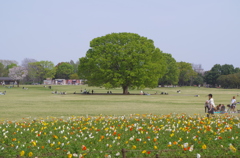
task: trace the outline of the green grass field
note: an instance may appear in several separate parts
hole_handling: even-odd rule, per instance
[[[0,91],[7,91],[6,95],[0,95],[0,111],[1,109],[0,121],[7,120],[20,120],[27,117],[36,118],[45,118],[48,116],[58,117],[95,115],[116,115],[143,114],[150,114],[148,113],[156,114],[185,113],[191,115],[196,114],[200,114],[204,115],[204,102],[208,99],[207,94],[212,93],[216,104],[229,104],[232,96],[236,96],[237,101],[239,101],[237,94],[240,90],[236,89],[227,89],[188,87],[164,88],[146,89],[142,90],[151,94],[152,95],[113,95],[116,93],[122,93],[122,88],[110,90],[114,93],[111,95],[107,95],[107,90],[103,88],[95,87],[89,87],[81,85],[77,86],[71,85],[65,85],[61,86],[53,85],[52,89],[46,88],[42,85],[20,85],[20,87],[7,88],[1,86]],[[86,89],[91,91],[93,89],[95,93],[105,93],[106,95],[81,95],[80,90]],[[68,95],[52,94],[54,90],[61,91],[66,91]],[[130,90],[130,94],[139,94],[141,90]],[[170,95],[160,95],[161,92],[168,92]],[[28,88],[28,90],[21,89],[23,86]],[[177,93],[177,90],[181,90],[181,93]],[[200,97],[194,97],[194,95],[200,95]],[[159,94],[154,95],[155,91]],[[76,90],[77,94],[73,94]]]

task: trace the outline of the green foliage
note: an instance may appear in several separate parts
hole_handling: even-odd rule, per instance
[[[192,65],[190,63],[182,62],[178,62],[177,65],[178,63],[179,72],[180,70],[179,77],[179,85],[183,86],[184,85],[192,85],[193,80],[197,75],[197,73],[192,69]]]
[[[233,65],[225,64],[226,65],[222,65],[221,68],[221,75],[225,75],[232,74],[235,72]]]
[[[13,63],[9,64],[11,65],[7,65],[6,69],[8,70],[14,67],[17,67],[17,64]]]
[[[37,82],[39,83],[43,81],[44,77],[43,78],[44,74],[44,68],[41,64],[40,62],[31,62],[33,63],[28,63],[28,76],[32,82]]]
[[[221,65],[219,64],[218,64],[214,65],[214,66],[210,71],[206,72],[205,77],[205,81],[206,83],[214,86],[216,85],[216,81],[217,79],[221,74]]]
[[[230,65],[226,64],[221,66],[220,64],[215,64],[210,71],[208,71],[205,75],[204,79],[206,83],[211,85],[214,86],[217,84],[221,83],[224,79],[224,83],[226,80],[225,76],[224,76],[219,79],[218,78],[222,75],[227,75],[232,74],[238,72],[238,68],[234,69],[233,65]]]
[[[73,74],[73,72],[74,70],[72,65],[66,62],[63,62],[59,63],[56,67],[56,73],[55,78],[62,79],[69,79],[71,74]]]
[[[49,78],[54,78],[54,77],[56,73],[56,69],[53,62],[49,61],[41,61],[39,62],[40,64],[44,69],[44,74],[43,78],[46,78],[44,79]]]
[[[53,78],[56,72],[53,62],[49,61],[42,61],[38,62],[34,62],[28,63],[28,78],[34,82],[39,82],[40,84],[43,80],[44,79],[49,78]]]
[[[3,64],[1,62],[0,65],[0,77],[7,77],[6,74],[7,74],[6,69],[5,69]]]
[[[73,72],[76,73],[78,72],[78,68],[79,62],[78,60],[76,63],[72,60],[69,62],[73,67]]]
[[[236,74],[222,75],[217,78],[217,84],[224,88],[240,88],[240,73],[234,73]]]
[[[78,71],[79,77],[83,79],[87,79],[88,84],[92,86],[104,86],[107,88],[123,87],[123,93],[128,93],[128,88],[133,88],[156,87],[158,83],[158,79],[162,77],[165,73],[165,60],[162,51],[154,46],[153,41],[144,37],[139,36],[138,34],[130,33],[114,33],[104,36],[93,39],[90,43],[90,48],[87,52],[85,57],[80,58],[80,63]]]
[[[70,79],[79,79],[78,74],[76,73],[74,73],[70,75]]]
[[[4,64],[0,62],[0,77],[8,77],[9,71],[9,69],[14,67],[18,65],[14,63],[9,63],[9,65],[4,66]]]
[[[176,85],[178,83],[179,79],[179,71],[178,66],[176,61],[172,56],[172,55],[167,53],[163,53],[164,57],[166,61],[166,72],[164,76],[161,76],[163,77],[159,79],[159,84],[165,85],[169,85],[171,84]]]
[[[240,68],[236,67],[234,70],[235,73],[239,73],[240,72]]]
[[[195,85],[202,85],[204,80],[203,77],[203,75],[198,73],[196,77],[194,78],[193,83]]]

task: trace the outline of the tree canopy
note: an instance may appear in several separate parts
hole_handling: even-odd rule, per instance
[[[204,79],[206,83],[211,85],[214,86],[215,86],[215,85],[220,83],[220,81],[223,81],[223,78],[226,82],[226,76],[225,77],[221,77],[218,81],[218,79],[221,75],[225,75],[233,74],[239,72],[239,68],[236,68],[234,69],[233,65],[226,64],[222,65],[218,64],[215,64],[211,69],[210,71],[206,72]]]
[[[60,62],[62,63],[58,63],[56,66],[56,73],[55,78],[62,79],[69,79],[71,74],[73,74],[74,69],[72,65],[70,63],[64,62]]]
[[[164,57],[166,61],[166,72],[164,76],[163,77],[159,79],[159,84],[166,85],[172,84],[176,85],[178,83],[179,79],[179,71],[178,66],[176,61],[172,56],[172,55],[167,53],[163,53]]]
[[[18,80],[22,80],[27,76],[28,72],[26,68],[25,67],[17,66],[9,69],[9,73],[8,76],[14,79]]]
[[[7,72],[3,64],[0,62],[0,77],[6,77],[7,73]]]
[[[10,69],[17,66],[16,62],[9,60],[0,60],[0,77],[8,77],[9,69]]]
[[[42,66],[44,70],[44,74],[43,78],[54,78],[54,77],[56,73],[56,69],[53,62],[49,61],[41,61],[39,62],[41,66]]]
[[[26,58],[22,60],[22,62],[21,66],[27,68],[28,68],[29,64],[28,66],[29,63],[37,62],[37,60],[29,58]]]
[[[76,73],[78,72],[78,69],[79,61],[74,62],[73,60],[69,60],[71,61],[69,62],[73,67],[73,72]]]
[[[180,70],[179,75],[179,85],[189,85],[187,84],[191,85],[193,81],[194,78],[197,77],[197,73],[193,70],[191,63],[183,62],[178,62],[177,65],[178,63],[179,72]]]
[[[31,81],[32,79],[33,84],[35,82],[41,83],[44,78],[44,69],[42,65],[41,66],[40,62],[30,62],[32,63],[28,63],[28,76]]]
[[[78,70],[79,78],[86,79],[88,84],[94,86],[104,86],[105,88],[109,88],[122,87],[124,94],[127,94],[129,88],[139,88],[150,87],[152,88],[158,86],[158,80],[165,74],[166,66],[165,59],[161,50],[155,47],[153,41],[137,34],[131,33],[114,33],[93,39],[90,43],[90,48],[87,52],[85,57],[80,58],[80,62]]]

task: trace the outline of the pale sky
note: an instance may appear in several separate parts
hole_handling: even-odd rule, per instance
[[[17,60],[20,65],[24,58],[31,58],[39,61],[44,60],[52,61],[55,64],[72,60],[76,61],[80,58],[85,56],[86,52],[89,48],[89,42],[94,38],[115,32],[128,32],[135,33],[153,40],[156,47],[160,48],[163,52],[172,54],[178,63],[182,61],[197,64],[201,64],[204,70],[210,70],[214,64],[231,64],[235,67],[240,67],[240,0],[137,0],[14,0],[0,0],[0,59],[11,60]]]

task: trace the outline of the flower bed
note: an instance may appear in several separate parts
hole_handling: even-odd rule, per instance
[[[18,155],[21,157],[95,157],[123,157],[122,153],[122,149],[126,150],[125,157],[153,157],[157,154],[160,156],[170,157],[185,156],[208,156],[212,157],[217,156],[240,156],[240,142],[238,137],[240,130],[240,119],[236,116],[225,115],[216,116],[212,118],[203,117],[199,115],[189,116],[182,114],[156,115],[149,114],[137,115],[125,116],[96,116],[60,118],[51,117],[44,119],[33,120],[27,119],[23,119],[23,121],[17,122],[6,121],[0,124],[0,157],[15,157]]]

